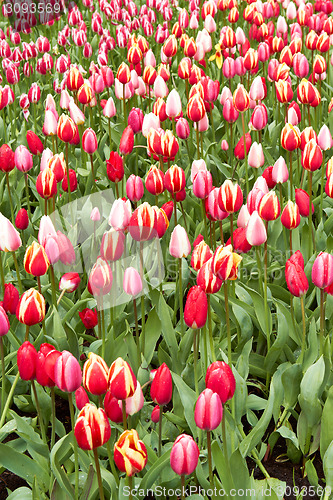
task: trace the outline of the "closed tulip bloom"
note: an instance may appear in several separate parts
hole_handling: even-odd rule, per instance
[[[76,134],[76,126],[74,122],[71,117],[67,116],[69,115],[62,114],[59,119],[57,127],[57,134],[60,140],[67,143],[71,143],[73,140]]]
[[[240,187],[237,183],[233,184],[231,180],[226,180],[222,185],[219,192],[218,201],[221,209],[229,214],[234,213],[238,211],[242,205],[243,201],[243,195],[242,191]]]
[[[147,241],[157,236],[157,232],[155,227],[156,223],[156,214],[152,207],[146,202],[144,202],[134,211],[131,217],[128,228],[130,233],[132,237],[135,241]]]
[[[123,421],[122,409],[122,405],[121,401],[117,399],[113,396],[112,395],[110,391],[108,391],[105,396],[103,405],[106,413],[108,417],[112,422],[117,423],[122,423]]]
[[[210,389],[205,389],[199,396],[195,408],[194,417],[197,427],[204,430],[209,431],[216,429],[222,420],[223,410],[222,404],[220,398],[218,394]]]
[[[89,398],[86,391],[85,390],[81,385],[75,392],[75,403],[79,411],[88,403],[89,403]]]
[[[254,168],[258,168],[264,165],[265,160],[261,143],[259,145],[257,142],[253,142],[251,146],[248,156],[248,164],[249,166]]]
[[[7,172],[9,172],[15,168],[15,155],[11,148],[7,144],[3,144],[0,148],[0,171]]]
[[[288,289],[293,296],[299,297],[303,296],[307,291],[309,287],[308,281],[305,274],[304,269],[304,262],[303,266],[296,255],[300,251],[297,251],[291,258],[287,260],[285,270],[285,277]]]
[[[111,291],[113,279],[112,271],[107,261],[103,257],[99,256],[96,261],[90,273],[88,283],[88,291],[94,295],[105,295]]]
[[[250,121],[250,127],[258,131],[263,129],[267,124],[268,119],[267,110],[266,106],[263,104],[258,104],[254,109],[251,116]]]
[[[236,385],[236,381],[231,369],[228,364],[222,361],[216,361],[209,366],[206,373],[205,381],[206,387],[212,390],[219,395],[222,404],[224,404],[233,397],[235,391]]]
[[[79,312],[79,316],[86,329],[93,329],[98,323],[98,318],[96,310],[88,309],[90,308],[85,308],[83,311]]]
[[[244,147],[244,137],[242,136],[237,143],[234,149],[234,153],[235,157],[239,160],[244,160],[245,156]],[[245,136],[245,143],[247,154],[249,154],[250,147],[252,143],[252,141],[250,133],[246,133]]]
[[[299,209],[300,215],[304,217],[308,217],[309,215],[309,194],[305,191],[301,189],[295,189],[295,200],[297,205]],[[314,206],[312,202],[312,213],[314,213]]]
[[[82,409],[79,414],[74,429],[74,434],[80,448],[86,450],[92,450],[105,444],[110,439],[111,433],[111,428],[105,411],[101,408],[96,408],[94,404],[87,403]]]
[[[125,235],[123,231],[112,228],[112,229],[104,233],[102,239],[100,251],[103,258],[108,261],[113,262],[117,261],[123,255],[125,243]]]
[[[59,282],[59,290],[65,291],[68,293],[73,293],[78,287],[81,281],[79,274],[74,272],[68,272],[70,273],[65,273],[61,278]]]
[[[316,143],[315,139],[311,139],[306,145],[302,153],[301,162],[303,167],[307,170],[312,172],[320,168],[322,164],[323,160],[323,156],[322,151],[318,144]]]
[[[238,84],[237,89],[234,91],[233,96],[233,102],[235,107],[237,111],[242,113],[248,109],[249,109],[250,105],[250,98],[248,93],[245,88],[242,84]]]
[[[297,227],[300,223],[300,214],[298,206],[290,200],[289,200],[283,210],[281,216],[281,222],[286,228],[291,230]]]
[[[219,188],[213,188],[206,199],[206,210],[207,212],[213,220],[224,220],[229,214],[221,209],[219,204],[218,201],[219,192]]]
[[[55,383],[60,390],[64,392],[74,392],[81,386],[82,378],[82,373],[81,368],[77,360],[70,352],[66,351],[62,351],[61,355],[58,358],[54,366],[54,379]]]
[[[314,139],[317,144],[318,142],[318,138],[316,133],[313,128],[314,127],[309,126],[304,129],[301,134],[301,142],[300,149],[303,151],[307,143],[312,139]]]
[[[119,182],[123,179],[124,175],[124,169],[123,160],[122,158],[117,152],[111,151],[110,156],[108,160],[106,160],[107,168],[107,175],[109,179],[113,182]]]
[[[168,96],[166,102],[166,113],[169,118],[174,118],[178,117],[181,114],[182,110],[182,105],[181,100],[179,94],[176,89],[173,89]]]
[[[151,414],[151,420],[153,423],[157,423],[159,422],[160,414],[160,406],[158,405],[156,405],[152,411]]]
[[[247,207],[250,215],[256,210],[258,211],[259,206],[260,202],[264,195],[264,193],[260,188],[256,188],[254,187],[249,193],[247,199]]]
[[[114,461],[120,471],[125,472],[128,477],[130,477],[139,472],[145,467],[148,457],[146,448],[143,442],[139,438],[137,431],[133,429],[123,432],[114,446]]]
[[[26,209],[22,208],[18,211],[18,212],[15,219],[15,224],[18,229],[23,230],[27,229],[27,228],[29,225],[29,218]]]
[[[278,80],[275,84],[276,95],[279,102],[284,103],[288,103],[292,100],[293,96],[293,93],[291,85],[288,81],[280,80]]]
[[[130,221],[131,215],[131,205],[129,200],[123,201],[125,200],[119,198],[119,199],[115,200],[112,206],[108,222],[114,229],[118,230],[122,230],[126,229]]]
[[[145,185],[148,192],[156,196],[160,194],[164,191],[165,187],[164,186],[164,174],[159,168],[154,165],[149,169],[146,179],[145,184]]]
[[[205,242],[204,240],[203,240],[196,245],[195,246],[192,254],[191,261],[191,266],[194,270],[199,271],[199,270],[205,262],[206,262],[212,257],[212,253],[209,247]]]
[[[225,101],[223,105],[223,109],[222,111],[224,119],[229,123],[233,123],[238,120],[239,114],[239,113],[235,107],[233,101],[232,97],[228,97]]]
[[[27,142],[30,150],[32,154],[37,155],[41,154],[44,148],[42,141],[39,138],[33,131],[29,130],[26,135]]]
[[[126,415],[133,415],[141,410],[144,404],[144,398],[141,386],[139,382],[137,381],[136,391],[135,389],[134,395],[126,399]]]
[[[6,313],[12,314],[12,315],[16,313],[16,309],[19,301],[19,293],[15,286],[10,283],[6,284],[5,285],[2,306]]]
[[[1,337],[7,334],[10,328],[10,325],[8,317],[3,307],[0,304],[0,337]]]
[[[238,266],[242,259],[242,257],[232,251],[232,246],[230,245],[225,246],[221,245],[216,250],[212,258],[211,265],[212,270],[215,275],[223,281],[236,279],[237,277]]]
[[[142,282],[140,275],[136,269],[132,267],[127,267],[124,273],[123,284],[123,288],[125,292],[133,297],[135,297],[141,292],[143,287]]]
[[[190,254],[191,250],[191,245],[186,231],[183,227],[178,224],[174,229],[171,235],[169,247],[169,251],[172,256],[176,258],[181,258],[186,257]]]
[[[19,301],[17,308],[16,314],[19,321],[27,326],[31,326],[42,322],[45,316],[45,300],[43,296],[37,291],[32,288],[27,291],[23,293]]]
[[[33,166],[33,160],[32,155],[28,149],[25,146],[21,145],[16,148],[14,156],[15,165],[17,169],[24,173],[25,173],[31,170]]]
[[[331,133],[329,129],[325,123],[321,128],[318,135],[318,144],[321,149],[321,150],[326,151],[330,149],[333,145],[333,141]]]
[[[263,221],[256,210],[251,214],[251,215],[246,228],[246,238],[250,245],[255,246],[259,246],[267,240],[267,234],[264,222]]]
[[[326,252],[320,252],[316,258],[313,265],[312,270],[311,277],[313,282],[315,286],[322,289],[329,286],[333,284],[333,255]]]
[[[139,108],[132,108],[128,116],[128,125],[130,125],[135,135],[136,134],[140,132],[141,133],[144,116],[142,110]]]
[[[51,371],[51,367],[52,363],[50,363],[51,357],[50,355],[47,362],[46,359],[49,353],[53,352],[52,356],[55,362],[57,358],[53,353],[58,353],[53,345],[46,343],[41,344],[41,345],[37,355],[36,366],[36,379],[38,383],[44,387],[54,387],[55,383],[54,382],[54,376],[50,377],[48,373]]]
[[[217,293],[220,289],[222,285],[223,281],[218,276],[213,273],[212,268],[212,257],[202,265],[198,272],[196,282],[197,284],[202,290],[205,294],[212,294]]]
[[[283,157],[279,157],[279,158],[275,163],[272,169],[272,180],[276,183],[283,183],[287,181],[289,177],[289,173],[288,168],[285,161]]]
[[[181,434],[175,441],[172,447],[170,457],[170,464],[172,469],[176,474],[181,475],[189,475],[193,473],[197,466],[200,452],[198,446],[194,440],[191,436],[185,434]]]
[[[133,150],[134,144],[134,134],[132,129],[131,126],[127,126],[124,130],[120,141],[119,150],[122,155],[126,155],[130,154]]]
[[[199,122],[204,116],[206,112],[205,105],[203,100],[201,96],[197,93],[196,93],[189,99],[187,107],[187,115],[191,121],[195,122]]]
[[[0,212],[0,250],[7,252],[14,252],[21,247],[22,243],[20,236],[18,232],[14,227],[12,223]]]
[[[172,380],[171,373],[169,369],[164,362],[155,372],[153,381],[152,382],[150,392],[151,397],[154,402],[162,406],[169,403],[172,397]]]
[[[164,179],[164,183],[165,187],[169,192],[173,194],[177,193],[181,191],[185,188],[186,182],[185,177],[185,173],[183,169],[177,165],[172,165],[165,174]]]
[[[17,352],[17,364],[19,372],[21,379],[27,381],[36,379],[36,372],[37,352],[34,346],[30,342],[26,341],[20,346]]]
[[[204,199],[208,197],[209,194],[212,189],[212,176],[210,172],[206,170],[200,170],[196,175],[193,181],[193,193],[196,197],[200,199]]]
[[[118,357],[112,364],[109,371],[108,378],[108,386],[109,390],[113,396],[120,400],[124,400],[129,397],[133,396],[136,388],[137,382],[136,378],[129,364],[120,357]]]
[[[96,152],[98,145],[97,139],[95,131],[91,128],[87,128],[84,132],[82,136],[82,147],[84,151],[90,155]]]
[[[88,354],[88,358],[83,367],[83,385],[86,390],[92,394],[97,395],[101,395],[106,393],[108,388],[108,375],[109,369],[104,359],[91,352]]]
[[[130,201],[134,202],[132,203],[136,203],[143,197],[144,191],[144,186],[141,177],[131,174],[127,180],[126,185],[126,194]]]
[[[284,127],[281,132],[281,143],[282,147],[288,151],[293,151],[298,148],[299,148],[301,143],[300,134],[298,128],[293,126],[289,123],[287,123]]]
[[[116,108],[112,97],[109,97],[103,109],[103,115],[108,118],[111,118],[116,115]]]
[[[53,197],[57,192],[57,181],[56,177],[51,169],[47,167],[37,176],[36,184],[36,188],[39,195],[44,199],[48,199]]]
[[[190,288],[187,296],[184,311],[184,319],[185,323],[189,328],[196,329],[200,329],[205,325],[207,318],[208,305],[207,298],[205,293],[200,286],[194,286]]]
[[[272,190],[262,197],[259,206],[258,211],[259,215],[263,220],[268,221],[275,220],[279,217],[281,210],[279,201],[277,195]]]
[[[184,140],[188,139],[188,138],[190,134],[190,130],[188,121],[184,118],[182,117],[178,119],[176,125],[176,133],[179,138]]]
[[[50,263],[43,246],[36,242],[33,242],[31,246],[28,247],[25,253],[23,265],[27,273],[31,274],[34,276],[41,276],[47,273]]]

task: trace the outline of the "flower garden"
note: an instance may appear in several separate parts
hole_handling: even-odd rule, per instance
[[[264,1],[216,0],[77,0],[2,0],[0,24],[0,322],[1,383],[0,446],[0,498],[74,500],[257,498],[332,499],[333,481],[333,338],[333,155],[332,123],[333,5],[331,0]]]

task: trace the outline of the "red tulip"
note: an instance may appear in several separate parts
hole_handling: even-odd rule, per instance
[[[90,308],[86,308],[81,312],[79,312],[79,316],[84,325],[86,329],[93,329],[98,323],[98,318],[96,310],[88,309]]]
[[[31,326],[38,323],[42,322],[45,316],[45,299],[39,292],[34,289],[29,289],[28,291],[24,292],[19,301],[16,312],[17,317],[20,322],[28,326]]]
[[[77,419],[74,430],[74,434],[80,448],[86,450],[91,450],[103,445],[110,439],[111,433],[111,428],[105,411],[101,408],[96,408],[93,404],[87,403],[80,412]]]
[[[192,286],[188,293],[184,310],[184,320],[186,324],[189,328],[196,329],[201,328],[205,325],[207,317],[208,305],[207,298],[205,293],[200,286]]]
[[[121,358],[119,356],[112,364],[109,371],[108,378],[108,384],[109,390],[113,396],[120,400],[124,400],[133,395],[135,391],[136,387],[136,378],[129,364]]]
[[[304,269],[304,262],[302,266],[303,257],[299,251],[294,254],[287,260],[285,270],[285,276],[288,288],[291,294],[298,297],[303,296],[307,291],[309,287],[308,281],[305,274]],[[298,257],[299,252],[301,259],[300,261]]]
[[[19,301],[19,293],[15,286],[10,283],[6,284],[5,285],[4,294],[3,299],[2,306],[6,313],[12,314],[12,315],[16,313],[17,306]]]
[[[152,398],[155,403],[161,405],[165,405],[169,403],[172,397],[172,380],[171,373],[169,369],[164,362],[156,371],[154,377],[151,387],[150,393]]]
[[[231,369],[228,364],[222,361],[216,361],[209,366],[207,370],[205,379],[206,387],[211,389],[218,394],[221,400],[222,404],[224,404],[233,397],[235,390],[236,384],[234,376]]]
[[[20,346],[17,352],[17,364],[20,376],[22,380],[34,380],[36,377],[36,372],[37,352],[34,346],[30,342],[26,341]]]
[[[222,421],[223,409],[220,397],[217,393],[212,391],[211,389],[207,388],[200,394],[196,403],[194,415],[195,422],[198,427],[203,430],[210,431],[216,429]]]
[[[132,429],[133,430],[127,430],[123,432],[114,446],[114,461],[120,471],[126,472],[126,475],[130,477],[144,468],[147,462],[147,451],[145,445],[140,439],[136,430]]]
[[[86,390],[92,394],[97,395],[101,395],[107,393],[108,383],[108,375],[109,369],[103,358],[91,352],[88,355],[88,359],[85,363],[83,367],[83,385]]]
[[[43,143],[42,142],[39,138],[33,131],[29,130],[26,135],[27,142],[30,150],[32,154],[37,155],[42,153],[44,149]]]

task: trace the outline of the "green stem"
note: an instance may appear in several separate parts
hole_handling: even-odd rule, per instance
[[[162,427],[163,409],[163,405],[159,405],[160,412],[159,417],[159,441],[158,450],[158,454],[159,458],[161,456],[162,448]]]
[[[138,370],[141,364],[141,358],[140,341],[139,337],[138,318],[137,311],[136,300],[134,297],[133,300],[134,314],[135,320],[136,338],[137,350],[137,354]]]
[[[247,156],[246,139],[245,127],[244,118],[244,113],[241,113],[242,125],[243,131],[244,147],[244,151],[245,169],[245,176],[246,184],[247,194],[249,193],[249,189],[248,170]]]
[[[127,423],[126,406],[126,401],[124,400],[122,400],[122,409],[123,423],[124,431],[127,430]]]
[[[26,199],[28,212],[29,218],[30,223],[32,224],[31,208],[30,203],[29,192],[28,179],[28,175],[26,172],[24,175],[25,181]]]
[[[181,475],[181,499],[184,500],[185,500],[185,475]]]
[[[228,363],[231,369],[232,365],[232,358],[231,353],[232,355],[231,344],[231,338],[230,321],[229,314],[228,293],[228,281],[224,281],[224,294],[225,302],[226,322],[227,330],[228,350]]]
[[[70,203],[71,201],[71,196],[70,179],[69,171],[68,154],[68,143],[66,142],[65,150],[66,152],[66,168],[67,174],[68,192],[68,199]]]
[[[294,199],[293,184],[293,176],[292,159],[292,152],[291,150],[289,154],[290,164],[290,199],[292,200]]]
[[[303,362],[304,358],[306,342],[306,323],[305,312],[304,299],[304,295],[303,295],[300,297],[301,301],[302,321],[303,328],[302,343],[301,358],[300,356],[301,363]]]
[[[207,431],[207,453],[208,457],[209,473],[209,478],[211,487],[214,491],[214,482],[212,464],[211,444],[211,435],[210,431]]]
[[[1,410],[3,410],[5,403],[6,378],[5,373],[5,363],[4,350],[3,339],[1,335],[0,338],[0,349],[1,357],[2,377],[2,383],[1,402]]]
[[[202,213],[202,218],[204,227],[205,241],[208,242],[208,236],[207,229],[206,218],[207,220],[206,213],[205,201],[203,198],[201,203]]]
[[[267,288],[267,240],[266,240],[264,248],[264,302],[265,320],[267,335],[267,353],[269,352],[271,345],[270,339],[269,322],[268,309]],[[267,390],[269,388],[270,380],[270,374],[271,373],[267,372],[266,377],[266,386]],[[267,227],[267,222],[266,225]]]
[[[119,486],[119,479],[118,474],[115,467],[114,460],[111,448],[110,447],[110,441],[107,441],[106,445],[107,447],[108,456],[109,462],[111,469],[111,471],[116,481],[117,486]]]
[[[200,159],[200,146],[199,133],[198,124],[196,124],[196,131],[197,147],[197,159]]]
[[[320,354],[321,356],[323,354],[324,344],[325,322],[325,312],[324,305],[325,297],[325,293],[323,288],[321,288],[320,291]]]
[[[309,259],[311,258],[313,251],[312,230],[313,232],[312,223],[312,173],[313,172],[309,171],[308,185],[309,197],[309,214],[308,218],[309,224]]]
[[[19,373],[17,373],[9,393],[4,407],[1,416],[0,425],[0,429],[3,427],[6,417],[14,392],[20,376],[19,377]]]
[[[128,476],[129,495],[129,500],[132,500],[133,498],[132,492],[133,490],[133,480],[132,476]]]
[[[321,182],[320,201],[320,214],[322,214],[323,204],[323,199],[324,185],[325,167],[325,153],[323,150],[323,163],[321,169]]]
[[[51,395],[51,426],[52,424],[51,431],[51,440],[50,449],[52,449],[55,443],[55,433],[56,417],[55,398],[55,392],[54,387],[51,387],[51,391],[50,389]]]
[[[207,294],[208,310],[208,322],[209,338],[211,354],[212,362],[215,362],[216,360],[215,352],[214,347],[213,337],[212,330],[212,326],[211,309],[210,294]]]
[[[234,233],[233,226],[233,213],[230,213],[230,234],[232,249],[234,244],[233,239],[233,231]]]
[[[94,186],[95,176],[94,169],[93,158],[92,153],[90,156],[91,165],[91,169],[92,177],[93,184]]]
[[[20,296],[23,292],[22,284],[19,271],[18,261],[17,260],[15,250],[13,253],[12,251],[14,263],[17,276],[18,284],[20,294]]]
[[[0,251],[0,278],[2,287],[2,291],[4,294],[5,284],[5,280],[3,266],[2,259],[2,255]]]
[[[183,304],[183,300],[182,281],[182,258],[180,258],[179,261],[179,303],[180,313],[181,333],[181,334],[183,338],[184,330],[184,323]]]
[[[99,491],[99,496],[100,500],[104,500],[104,494],[102,481],[100,468],[98,455],[97,450],[97,448],[94,448],[93,451],[95,463],[97,477],[98,481]]]
[[[42,415],[39,402],[35,384],[34,380],[31,381],[31,382],[35,400],[37,413],[40,427],[41,432],[44,443],[47,443],[47,441],[44,424]]]
[[[10,173],[6,172],[6,180],[8,192],[9,201],[10,205],[11,215],[12,223],[15,224],[15,218],[14,214],[12,198],[11,193],[9,179],[9,174]]]
[[[75,422],[74,415],[74,408],[72,396],[72,393],[68,393],[68,398],[69,406],[73,436],[74,459],[75,463],[75,500],[78,500],[79,494],[79,476],[78,457],[78,451],[77,442],[74,433]]]
[[[194,377],[195,389],[197,397],[199,396],[198,381],[197,367],[198,353],[198,342],[197,344],[198,338],[197,331],[195,328],[193,331],[193,343],[194,363]]]
[[[56,290],[55,279],[54,270],[52,265],[51,264],[49,268],[50,272],[50,276],[52,293],[52,301],[55,308],[57,309],[58,303],[57,304]]]

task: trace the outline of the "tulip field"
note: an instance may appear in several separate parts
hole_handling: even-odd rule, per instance
[[[0,499],[21,500],[228,499],[333,499],[333,158],[333,0],[70,0],[2,0],[0,25]]]

